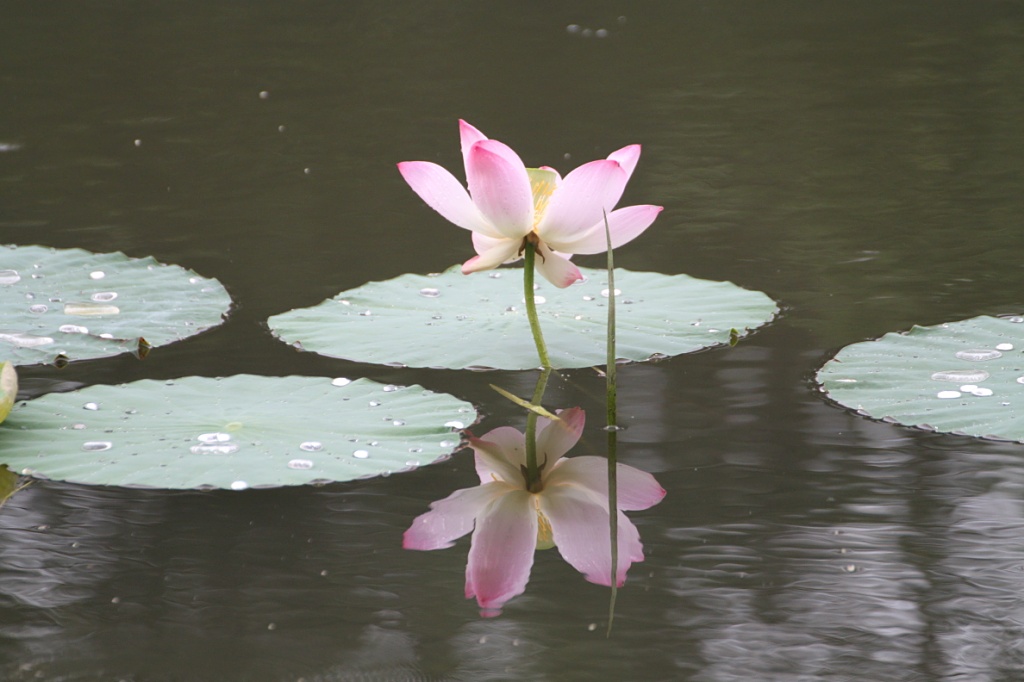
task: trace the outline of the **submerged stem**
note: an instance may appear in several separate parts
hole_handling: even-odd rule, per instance
[[[540,326],[537,314],[534,290],[534,282],[536,247],[533,241],[526,239],[524,247],[524,297],[529,323],[542,368],[547,369],[551,367],[547,349]]]
[[[532,410],[528,412],[525,435],[526,461],[526,486],[528,490],[533,491],[539,490],[541,475],[540,467],[537,461],[536,436],[536,426],[538,414]],[[531,400],[532,405],[540,405],[544,395],[549,377],[552,371],[550,367],[545,367],[542,371]]]
[[[607,424],[609,533],[611,557],[610,581],[611,589],[607,635],[611,635],[617,591],[618,537],[617,476],[617,431],[616,341],[615,290],[613,252],[606,213],[604,219],[607,247],[608,308],[606,354],[606,402]]]

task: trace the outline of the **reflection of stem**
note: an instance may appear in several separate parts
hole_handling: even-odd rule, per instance
[[[526,484],[527,490],[538,492],[541,475],[537,460],[536,443],[536,426],[538,414],[532,410],[527,413],[527,419],[525,435],[526,459],[527,463]],[[542,400],[551,371],[551,367],[545,367],[541,373],[531,400],[532,405],[540,405]]]
[[[610,577],[611,591],[607,635],[611,634],[617,590],[618,536],[617,477],[617,430],[616,347],[615,290],[613,252],[606,213],[604,219],[607,247],[608,309],[606,355],[606,397],[607,419],[608,478],[609,535],[610,539],[611,562]]]
[[[534,290],[534,281],[535,245],[532,241],[526,239],[524,249],[524,296],[526,308],[531,330],[542,368],[550,368],[551,366],[546,346],[544,341],[537,314]]]

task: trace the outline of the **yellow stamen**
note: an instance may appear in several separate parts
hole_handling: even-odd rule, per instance
[[[544,514],[539,510],[539,502],[535,496],[534,500],[536,511],[538,518],[538,526],[536,550],[550,549],[556,545],[553,539],[553,533],[550,522]]]
[[[553,170],[539,169],[527,169],[532,191],[534,206],[534,213],[533,230],[536,230],[546,210],[548,203],[556,188],[556,179],[557,175]]]

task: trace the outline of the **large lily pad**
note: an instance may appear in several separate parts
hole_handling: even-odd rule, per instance
[[[844,348],[818,371],[817,379],[830,398],[867,416],[925,429],[966,435],[1024,442],[1024,317],[1000,318],[983,316],[958,322],[928,327],[915,327],[906,333],[890,333],[877,340],[853,344]]]
[[[96,254],[79,249],[55,249],[38,246],[0,247],[0,354],[18,365],[105,357],[126,352],[145,353],[150,346],[160,346],[194,335],[220,323],[232,299],[221,284],[178,266],[160,263],[152,258],[133,259],[121,253]]]
[[[459,430],[475,421],[476,412],[468,403],[415,386],[382,385],[372,381],[305,377],[279,378],[239,375],[220,379],[189,377],[167,382],[147,380],[114,386],[97,385],[73,392],[51,394],[17,405],[0,429],[0,463],[21,474],[91,484],[169,488],[231,488],[264,487],[350,480],[412,469],[445,457],[460,446]]]
[[[283,341],[317,353],[362,362],[457,369],[532,369],[539,364],[526,315],[520,270],[508,269],[466,276],[455,266],[440,274],[423,276],[408,274],[383,282],[371,282],[309,308],[294,310],[269,318],[270,329]],[[729,342],[732,329],[740,335],[771,320],[778,308],[764,293],[746,290],[729,283],[616,269],[618,358],[633,361],[681,354]],[[539,317],[554,368],[587,367],[606,363],[607,272],[581,268],[587,280],[563,290],[541,281],[536,288]]]

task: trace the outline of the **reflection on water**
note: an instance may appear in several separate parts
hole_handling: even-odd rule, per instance
[[[454,541],[472,532],[472,543],[467,562],[465,596],[476,600],[484,617],[497,616],[506,602],[525,591],[536,551],[557,546],[560,555],[589,581],[604,586],[622,587],[631,564],[644,558],[638,530],[622,511],[645,510],[659,503],[666,493],[651,475],[628,465],[616,464],[616,484],[609,482],[609,462],[602,456],[563,456],[579,442],[585,423],[585,412],[578,408],[557,411],[557,419],[538,418],[536,427],[535,456],[540,469],[534,481],[529,473],[526,435],[511,427],[500,427],[470,441],[480,485],[460,490],[431,504],[431,510],[417,517],[402,538],[405,549],[431,550],[451,547]],[[613,543],[609,534],[610,511],[614,510],[609,490],[617,487],[615,506],[617,540]]]
[[[636,519],[646,553],[618,599],[614,636],[604,638],[607,590],[585,582],[553,552],[537,553],[529,589],[488,621],[461,598],[466,541],[450,552],[412,553],[401,550],[401,533],[431,502],[478,481],[468,452],[407,474],[319,489],[199,493],[129,491],[39,483],[13,497],[0,512],[0,678],[7,680],[345,680],[349,679],[558,680],[1000,680],[1020,676],[1024,581],[1024,459],[1020,447],[920,432],[860,419],[825,403],[809,384],[813,371],[840,346],[909,326],[1021,311],[1024,148],[1024,20],[1016,3],[662,1],[627,7],[595,3],[383,7],[310,1],[293,5],[149,3],[111,7],[8,6],[0,31],[4,107],[0,107],[0,241],[155,256],[223,281],[239,305],[224,327],[138,360],[132,357],[26,370],[21,382],[30,395],[61,387],[189,375],[298,374],[420,384],[485,405],[480,432],[521,419],[515,408],[495,403],[478,374],[365,366],[297,353],[266,333],[266,316],[318,302],[342,290],[407,272],[438,272],[466,256],[465,234],[428,225],[421,204],[394,172],[394,163],[410,157],[458,168],[450,123],[461,117],[497,132],[526,158],[555,159],[566,169],[637,140],[645,152],[622,202],[653,201],[666,207],[653,228],[615,254],[622,267],[729,280],[779,299],[784,311],[773,325],[729,348],[620,370],[620,461],[654,473],[670,495]],[[547,402],[600,410],[603,381],[585,369],[552,380]],[[526,374],[497,373],[497,383],[524,395],[533,387]],[[592,425],[581,440],[598,443],[605,435]]]

